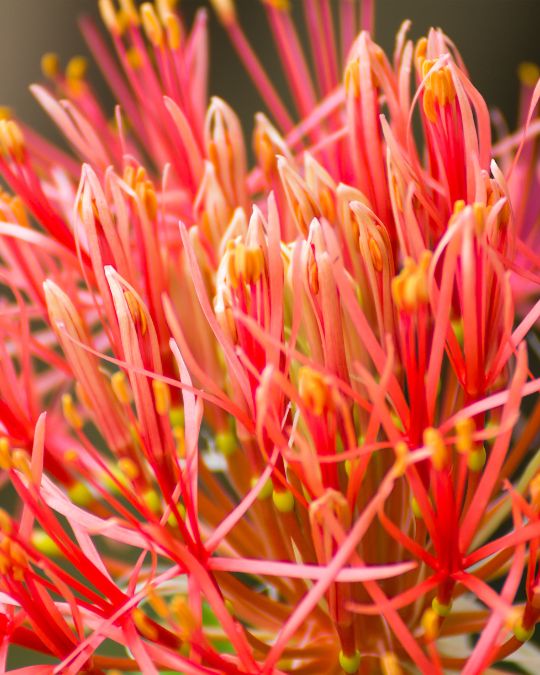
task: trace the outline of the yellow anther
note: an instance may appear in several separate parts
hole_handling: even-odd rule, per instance
[[[155,0],[155,5],[158,13],[162,21],[165,21],[166,16],[173,12],[179,0]]]
[[[355,59],[348,63],[345,70],[344,83],[345,90],[348,94],[352,94],[355,98],[359,98],[360,94],[359,67],[359,60]]]
[[[225,24],[232,23],[236,20],[236,16],[235,5],[233,0],[210,0],[211,4],[213,7],[221,22]]]
[[[64,461],[68,463],[72,463],[76,461],[78,458],[78,451],[73,448],[68,448],[63,454]]]
[[[400,665],[399,659],[395,653],[391,652],[386,652],[381,659],[381,669],[383,675],[402,675],[403,671]]]
[[[537,64],[530,62],[522,62],[518,67],[518,76],[520,80],[525,86],[530,87],[534,87],[537,83],[540,77],[540,68]]]
[[[5,535],[9,535],[12,531],[13,526],[11,516],[5,510],[0,508],[0,533]]]
[[[41,59],[41,69],[44,76],[49,79],[53,79],[59,74],[60,68],[59,56],[55,53],[50,52],[44,54]]]
[[[383,268],[383,259],[381,251],[379,245],[373,237],[369,237],[369,249],[371,257],[372,262],[374,267],[377,272],[382,272]]]
[[[421,255],[418,265],[410,258],[406,259],[404,269],[392,281],[392,294],[397,307],[403,311],[412,312],[417,310],[420,305],[427,303],[429,298],[428,281],[428,271],[432,256],[431,251],[424,251]]]
[[[139,326],[142,335],[145,335],[147,330],[147,318],[144,310],[135,296],[130,290],[125,290],[124,295],[131,317],[135,325]]]
[[[114,393],[119,402],[124,405],[130,405],[132,398],[131,390],[128,384],[127,379],[123,371],[118,371],[111,376],[111,386]]]
[[[158,415],[166,415],[169,413],[171,397],[169,386],[160,380],[152,380],[152,387],[154,395],[154,402],[156,411]]]
[[[172,427],[172,434],[176,444],[176,450],[178,457],[183,458],[185,457],[185,436],[184,427],[181,425],[176,425]]]
[[[163,43],[163,30],[162,25],[156,13],[153,4],[146,2],[141,5],[140,12],[143,28],[148,39],[155,47],[160,47]]]
[[[360,653],[357,649],[352,655],[347,655],[342,651],[340,651],[338,659],[339,660],[339,664],[343,671],[349,675],[354,675],[358,670],[360,666],[361,661],[361,657]]]
[[[14,120],[8,119],[0,119],[0,148],[3,154],[12,156],[17,161],[23,161],[25,150],[25,145],[24,136],[18,124]]]
[[[397,475],[402,475],[405,473],[407,465],[407,458],[409,454],[409,449],[407,445],[404,441],[400,441],[394,446],[394,451],[396,459],[394,467]]]
[[[157,594],[156,589],[150,588],[147,593],[147,598],[148,602],[156,614],[158,616],[163,619],[166,619],[171,615],[167,604],[163,598]]]
[[[143,57],[140,50],[135,47],[130,47],[126,52],[126,58],[128,62],[132,69],[136,70],[142,67],[143,63]]]
[[[421,71],[425,60],[426,59],[428,42],[426,37],[421,37],[418,41],[415,48],[415,61],[419,70]]]
[[[460,199],[461,200],[458,200],[454,203],[453,214],[457,215],[462,212],[465,208],[466,204],[464,200]]]
[[[267,479],[267,480],[258,494],[257,497],[261,502],[269,498],[273,493],[273,484],[271,479]],[[251,485],[253,488],[258,481],[260,477],[254,476],[251,480]]]
[[[19,471],[25,475],[27,479],[31,480],[32,478],[31,466],[30,457],[27,451],[20,448],[15,448],[11,454],[11,458],[12,466]]]
[[[473,450],[469,455],[467,464],[469,469],[473,472],[477,472],[481,471],[484,467],[486,462],[486,451],[483,445],[480,445]]]
[[[456,448],[459,453],[469,454],[473,449],[473,435],[476,429],[475,424],[472,418],[465,418],[467,419],[462,419],[456,422],[455,426],[456,436]]]
[[[171,50],[175,51],[179,49],[181,44],[182,32],[180,21],[176,15],[170,12],[164,16],[163,21],[167,37],[167,42]]]
[[[535,629],[535,625],[525,626],[523,620],[523,613],[517,617],[512,628],[515,638],[521,642],[526,642],[531,639],[534,634]]]
[[[310,290],[313,295],[317,295],[319,291],[319,282],[318,267],[315,256],[312,254],[309,255],[309,261],[307,265],[307,269],[308,283]]]
[[[318,197],[322,215],[331,223],[335,221],[336,217],[336,211],[334,199],[331,192],[328,188],[323,188],[319,193]]]
[[[133,0],[119,0],[120,7],[122,11],[123,15],[127,21],[133,25],[139,25],[139,18],[136,6]]]
[[[62,406],[63,414],[65,418],[68,423],[73,429],[78,430],[82,429],[84,423],[82,418],[79,413],[74,403],[73,399],[71,395],[66,393],[62,397]]]
[[[432,463],[436,471],[440,471],[448,464],[449,454],[442,435],[437,429],[431,427],[424,430],[423,438],[424,445],[430,450]]]
[[[8,537],[4,537],[0,543],[0,576],[4,576],[11,575],[15,581],[23,581],[25,571],[28,565],[28,560],[22,548],[15,542]]]
[[[423,519],[423,514],[419,504],[416,498],[412,496],[411,502],[411,506],[413,513],[415,517],[416,518],[420,520]]]
[[[453,102],[456,92],[450,68],[448,66],[444,66],[435,70],[429,74],[436,62],[435,60],[424,59],[421,64],[422,77],[425,78],[425,85],[423,97],[423,106],[425,114],[431,122],[436,122],[437,118],[435,104],[441,107]]]
[[[333,400],[332,397],[332,391],[323,375],[312,369],[306,366],[299,369],[298,380],[298,388],[300,397],[303,403],[310,413],[319,416],[332,407]]]
[[[435,106],[435,97],[433,91],[430,89],[425,89],[422,100],[423,109],[426,116],[430,122],[435,123],[437,120],[437,116]]]
[[[144,503],[151,512],[155,514],[161,512],[162,505],[161,504],[161,500],[157,492],[153,489],[149,489],[142,495]]]
[[[12,468],[11,453],[11,449],[9,439],[6,437],[0,437],[0,469],[7,471]]]
[[[290,11],[291,7],[290,0],[263,0],[264,3],[269,5],[278,10],[283,11]]]
[[[424,632],[424,636],[427,641],[431,642],[435,640],[438,636],[439,630],[439,617],[435,611],[431,608],[427,608],[424,612],[421,619],[421,624]]]
[[[105,25],[109,32],[115,35],[121,35],[124,27],[120,19],[119,14],[115,9],[112,0],[99,0],[99,4],[98,4],[101,17]]]
[[[86,58],[82,56],[76,56],[71,58],[67,65],[66,70],[66,77],[68,80],[77,81],[81,80],[85,77],[88,67],[88,63]]]
[[[5,120],[9,119],[13,117],[13,111],[10,107],[6,106],[0,106],[0,120],[6,119]]]
[[[156,641],[159,636],[159,632],[157,628],[140,608],[135,608],[132,613],[132,617],[135,624],[140,633],[149,640]]]
[[[218,432],[215,437],[215,443],[217,450],[227,457],[231,455],[236,451],[238,447],[238,443],[236,438],[234,434],[230,432]]]
[[[170,603],[170,608],[178,626],[178,632],[181,639],[185,640],[189,639],[197,627],[197,620],[185,598],[181,596],[174,596]]]
[[[485,221],[486,215],[486,205],[480,202],[475,202],[472,206],[476,224],[476,228],[477,232],[482,232],[484,228]]]
[[[144,208],[149,219],[153,220],[156,218],[158,211],[158,201],[155,189],[151,181],[147,180],[143,181],[138,181],[135,186],[135,190]]]
[[[450,615],[452,608],[452,603],[448,604],[442,603],[436,596],[432,602],[432,608],[435,613],[440,617],[444,618]]]
[[[92,494],[88,487],[84,484],[80,482],[75,482],[68,490],[68,495],[71,501],[76,505],[83,507],[88,506],[94,499]]]
[[[139,477],[140,473],[139,468],[135,462],[131,458],[125,457],[118,460],[118,467],[121,472],[131,481],[135,480]]]
[[[48,557],[55,557],[61,555],[61,550],[51,537],[47,533],[40,529],[32,531],[31,542],[35,549]]]
[[[248,285],[257,283],[261,277],[264,270],[264,255],[261,247],[247,247],[241,242],[232,242],[229,247],[228,270],[229,279],[232,287],[236,289],[242,282]]]
[[[274,489],[272,493],[272,497],[275,508],[281,513],[289,513],[293,511],[295,502],[294,496],[291,491],[282,489],[278,490]]]
[[[8,202],[8,206],[16,220],[19,225],[29,228],[30,224],[28,218],[22,199],[17,195],[12,197]]]

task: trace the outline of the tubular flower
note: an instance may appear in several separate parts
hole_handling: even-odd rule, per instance
[[[302,2],[309,43],[300,38],[288,1],[263,0],[293,106],[289,111],[245,34],[234,0],[213,0],[212,4],[267,108],[256,116],[251,168],[241,121],[228,102],[208,96],[208,14],[202,9],[188,26],[172,1],[99,0],[108,40],[89,19],[81,21],[84,36],[119,103],[110,119],[86,77],[87,62],[77,56],[63,68],[54,53],[42,58],[45,83],[32,86],[35,97],[64,135],[70,149],[63,151],[5,112],[0,122],[0,279],[3,289],[0,322],[0,489],[13,505],[0,511],[0,670],[16,669],[23,648],[41,673],[172,672],[195,674],[484,673],[519,664],[521,654],[540,664],[540,653],[527,643],[540,619],[540,493],[538,335],[540,272],[538,68],[522,65],[519,130],[492,143],[490,113],[453,44],[438,28],[413,45],[404,22],[392,59],[373,41],[373,0]]]

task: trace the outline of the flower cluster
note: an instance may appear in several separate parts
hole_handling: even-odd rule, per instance
[[[537,331],[540,314],[540,170],[535,109],[540,93],[535,66],[522,66],[519,131],[508,136],[471,82],[456,47],[438,28],[413,44],[403,23],[391,60],[372,39],[373,1],[306,0],[302,3],[310,44],[302,44],[287,1],[265,0],[264,7],[295,107],[288,111],[245,34],[233,0],[213,0],[214,8],[268,109],[256,115],[251,169],[242,126],[234,110],[220,98],[208,98],[207,13],[202,9],[188,27],[171,1],[99,0],[113,49],[90,20],[82,20],[83,34],[119,103],[111,120],[102,109],[79,56],[62,68],[55,54],[43,56],[45,84],[32,86],[33,94],[67,139],[70,151],[61,150],[4,112],[0,124],[0,173],[8,188],[0,197],[0,281],[4,289],[0,317],[0,490],[15,506],[0,512],[0,669],[23,673],[175,672],[189,674],[461,673],[475,675],[524,653],[540,658],[527,643],[540,616],[540,452],[533,452],[540,422]],[[17,668],[22,649],[34,654],[34,666]],[[492,125],[501,139],[493,146]]]

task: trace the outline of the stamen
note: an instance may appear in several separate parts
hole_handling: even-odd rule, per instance
[[[155,409],[158,415],[168,415],[170,407],[171,398],[169,386],[160,380],[153,380],[152,385],[154,396]]]
[[[62,408],[64,417],[68,423],[73,429],[77,430],[81,430],[84,424],[83,420],[78,411],[76,407],[70,394],[67,393],[62,396]]]
[[[424,430],[423,439],[424,444],[431,452],[431,458],[435,470],[439,471],[447,466],[449,459],[449,454],[442,435],[437,429],[431,427]]]
[[[44,54],[41,59],[41,69],[44,76],[48,79],[54,80],[58,75],[60,71],[60,63],[59,58],[57,54],[49,52]]]
[[[308,411],[316,416],[320,416],[326,411],[332,408],[333,404],[332,392],[325,379],[321,374],[306,366],[299,369],[298,378],[298,386],[300,398]]]
[[[161,47],[163,43],[163,27],[156,13],[153,4],[146,2],[140,6],[140,15],[143,28],[148,39],[154,47]]]
[[[339,663],[342,669],[349,675],[354,675],[358,670],[360,666],[361,660],[361,654],[357,649],[352,655],[347,655],[342,651],[340,651],[339,656]]]

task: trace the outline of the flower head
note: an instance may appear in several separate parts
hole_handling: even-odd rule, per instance
[[[264,1],[264,11],[285,72],[294,111],[286,107],[241,27],[242,15],[232,0],[211,3],[268,109],[256,116],[251,169],[241,122],[230,103],[208,96],[207,14],[202,9],[188,26],[172,1],[99,0],[109,43],[89,20],[82,20],[83,34],[119,102],[112,121],[101,107],[79,57],[62,69],[57,56],[46,54],[41,65],[47,82],[31,89],[71,146],[65,153],[11,117],[0,121],[0,172],[9,190],[0,194],[0,273],[5,292],[0,327],[0,489],[10,486],[19,497],[14,513],[0,512],[0,663],[5,669],[12,644],[37,652],[36,663],[55,661],[49,672],[301,673],[479,673],[511,656],[531,637],[540,615],[538,455],[533,452],[540,414],[534,345],[540,313],[538,243],[537,73],[531,65],[522,68],[521,129],[493,144],[489,111],[451,41],[437,28],[413,45],[403,24],[392,61],[372,39],[373,2],[338,2],[304,2],[311,64],[286,2]],[[124,649],[121,656],[110,655],[113,643]]]

